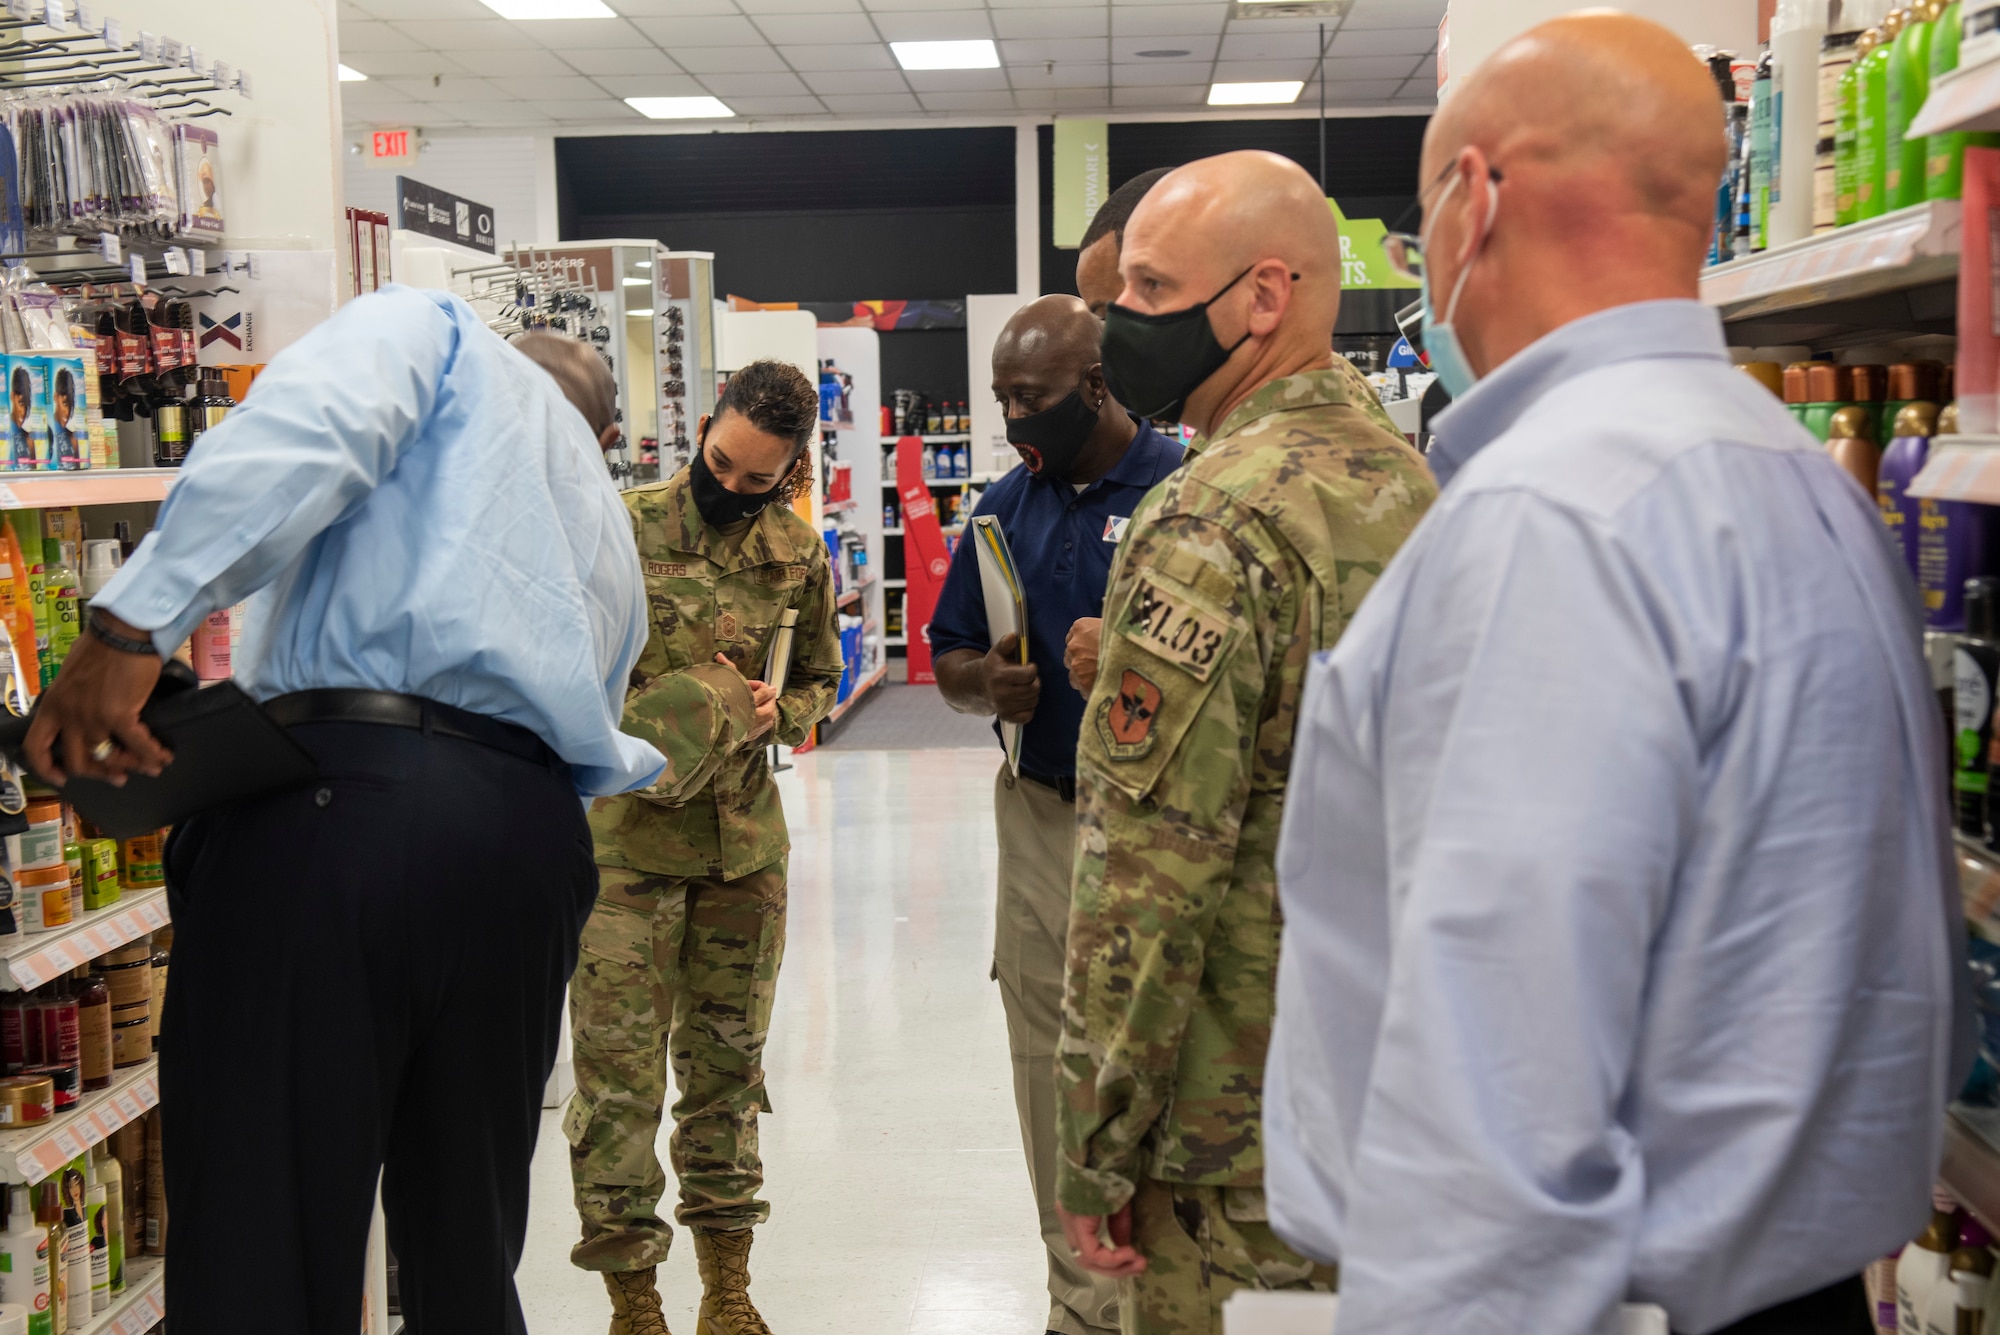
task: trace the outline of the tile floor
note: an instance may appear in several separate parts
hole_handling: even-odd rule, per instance
[[[775,1113],[763,1118],[762,1137],[772,1221],[758,1233],[753,1292],[777,1335],[1039,1335],[1047,1317],[1041,1253],[1012,1103],[1011,1074],[997,989],[989,980],[995,847],[990,805],[995,749],[913,751],[824,751],[802,757],[780,780],[794,843],[788,941],[767,1062]],[[576,1229],[558,1112],[547,1113],[536,1159],[529,1243],[518,1279],[532,1335],[603,1335],[610,1310],[599,1279],[569,1267],[566,1255]],[[680,1239],[660,1278],[675,1335],[692,1335],[699,1290],[691,1248]]]

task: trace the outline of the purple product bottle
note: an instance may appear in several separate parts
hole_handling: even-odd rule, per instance
[[[1966,622],[1963,596],[1966,580],[1986,574],[1992,566],[1986,507],[1974,503],[1923,499],[1914,504],[1914,546],[1916,553],[1916,573],[1927,626],[1938,631],[1963,631]],[[1956,434],[1956,405],[1949,405],[1938,416],[1938,435]]]
[[[1890,440],[1882,456],[1877,478],[1876,494],[1882,517],[1905,557],[1913,582],[1918,579],[1919,559],[1917,536],[1919,529],[1919,501],[1907,494],[1907,486],[1927,461],[1931,438],[1935,434],[1936,410],[1932,404],[1910,404],[1898,411]]]

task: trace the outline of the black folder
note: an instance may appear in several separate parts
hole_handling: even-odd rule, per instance
[[[140,717],[175,759],[155,778],[133,771],[123,787],[77,775],[57,791],[106,836],[121,838],[156,830],[213,808],[313,782],[319,772],[313,758],[249,696],[229,681],[197,688],[191,671],[170,661]],[[21,747],[33,714],[25,718],[0,716],[0,749],[21,763]]]

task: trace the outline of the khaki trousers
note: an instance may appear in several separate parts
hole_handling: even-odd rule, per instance
[[[996,779],[995,806],[998,847],[998,886],[993,976],[1000,986],[1013,1066],[1015,1095],[1024,1148],[1048,1257],[1049,1329],[1067,1335],[1107,1335],[1118,1330],[1117,1282],[1082,1270],[1072,1258],[1056,1212],[1055,1178],[1057,1158],[1055,1056],[1060,1031],[1075,833],[1075,808],[1048,787],[1013,776],[1004,763]]]

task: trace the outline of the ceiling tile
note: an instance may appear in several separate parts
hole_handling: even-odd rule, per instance
[[[1015,89],[1035,89],[1091,87],[1106,88],[1110,83],[1108,62],[1058,62],[1051,73],[1039,65],[1010,69],[1010,73]]]
[[[1001,38],[1038,39],[1073,37],[1102,37],[1108,30],[1108,15],[1105,9],[1093,6],[1079,6],[1072,9],[997,9],[991,12],[995,31]]]
[[[385,22],[342,22],[339,27],[340,49],[343,54],[373,51],[407,51],[420,49],[420,44],[412,38],[396,30]]]
[[[699,80],[713,93],[726,99],[733,96],[778,96],[806,94],[809,90],[799,77],[788,72],[758,72],[754,73],[723,73],[702,75]]]
[[[1102,38],[1064,38],[1051,40],[1004,40],[999,43],[1003,60],[1008,66],[1037,64],[1048,60],[1102,62],[1107,58],[1108,43]]]
[[[1316,58],[1318,50],[1318,39],[1315,33],[1292,34],[1263,31],[1250,24],[1232,23],[1221,41],[1220,57],[1224,59]],[[1330,49],[1327,63],[1330,71],[1341,60],[1353,63],[1369,61],[1370,57],[1359,55],[1335,56]]]
[[[1108,108],[1107,89],[1100,85],[1094,88],[1059,88],[1052,90],[1056,110],[1100,110]]]
[[[1407,76],[1428,84],[1435,92],[1437,73],[1437,61],[1434,53],[1419,60],[1413,71],[1406,71]]]
[[[907,92],[908,88],[900,71],[855,71],[847,70],[805,73],[801,77],[814,92],[824,94],[850,94]]]
[[[1001,91],[978,92],[936,92],[923,94],[920,99],[926,109],[935,112],[1010,112],[1016,109],[1013,93]]]
[[[879,94],[864,94],[826,95],[820,99],[833,112],[845,114],[884,114],[921,111],[921,107],[914,96],[909,94]]]
[[[1227,13],[1226,6],[1219,4],[1195,5],[1152,5],[1128,7],[1114,6],[1111,13],[1113,36],[1191,33],[1220,33]]]
[[[619,14],[627,18],[650,17],[718,16],[736,15],[739,11],[733,0],[616,0],[614,7]]]
[[[886,41],[968,39],[994,36],[986,11],[982,9],[894,12],[876,12],[875,23]]]
[[[658,74],[654,75],[618,75],[597,77],[593,81],[608,94],[616,98],[652,96],[686,96],[702,94],[706,90],[692,77],[685,74]]]
[[[343,99],[343,125],[392,125],[410,126],[422,122],[430,110],[428,105],[400,99],[391,99],[362,106],[349,103]]]
[[[469,73],[486,77],[555,76],[572,76],[575,70],[552,52],[538,51],[467,51],[442,53]]]
[[[996,91],[1009,89],[1009,71],[1005,69],[950,71],[909,71],[904,74],[911,88],[920,95],[931,92],[974,91]]]
[[[649,46],[610,50],[565,50],[560,57],[569,66],[586,75],[615,75],[669,73],[678,72],[679,68],[665,53]]]
[[[468,101],[443,104],[444,109],[469,124],[488,126],[538,125],[551,123],[551,118],[526,103],[507,100],[494,101]]]
[[[817,98],[809,96],[780,96],[772,97],[729,98],[729,104],[740,116],[767,116],[826,115],[825,110]]]
[[[600,122],[642,119],[639,114],[620,100],[608,98],[594,99],[536,100],[530,105],[555,120],[573,122]]]
[[[1115,64],[1112,68],[1114,85],[1124,87],[1164,86],[1178,84],[1200,84],[1205,90],[1209,81],[1208,62],[1157,61],[1138,64]]]
[[[1217,61],[1213,75],[1214,80],[1221,82],[1302,80],[1312,76],[1314,61],[1309,57],[1291,60],[1261,60]]]
[[[633,19],[635,26],[670,52],[678,47],[747,45],[760,43],[765,40],[747,18],[738,15],[647,18]]]
[[[1068,9],[1075,10],[1088,9],[1103,11],[1109,7],[1101,0],[1087,0],[1081,4],[1076,0],[1002,0],[996,8],[1017,9]]]
[[[612,46],[637,45],[646,41],[631,24],[624,20],[580,19],[568,20],[537,21],[517,24],[537,45],[553,50],[576,49],[600,49]]]
[[[381,18],[394,20],[475,19],[491,20],[496,18],[495,12],[477,0],[361,0],[360,7]]]
[[[1113,92],[1113,105],[1123,109],[1153,107],[1174,107],[1205,104],[1207,94],[1207,85],[1195,86],[1149,87],[1138,88],[1126,87],[1115,88]]]
[[[1251,33],[1282,34],[1301,36],[1309,42],[1316,42],[1321,27],[1327,27],[1330,36],[1334,31],[1333,27],[1319,19],[1309,17],[1293,18],[1265,18],[1243,19],[1232,18],[1228,26],[1229,33]]]
[[[873,69],[896,69],[897,65],[888,47],[880,42],[865,44],[814,46],[785,45],[778,48],[786,63],[796,70],[835,71]]]
[[[375,15],[364,9],[352,0],[339,0],[336,11],[339,22],[343,25],[358,21],[374,21]]]
[[[874,42],[878,40],[877,32],[866,13],[847,13],[765,15],[758,18],[757,24],[766,38],[775,44],[790,45]]]
[[[343,108],[380,108],[392,105],[424,105],[410,96],[407,89],[393,86],[379,80],[371,80],[365,83],[352,83],[341,86],[340,92]]]
[[[375,79],[390,76],[426,76],[436,74],[483,73],[487,71],[471,70],[440,53],[426,51],[404,52],[350,52],[342,51],[343,63]]]
[[[591,80],[576,73],[563,76],[508,76],[491,80],[494,86],[504,89],[507,94],[533,101],[547,101],[596,98],[607,95]]]
[[[1213,59],[1219,46],[1219,39],[1215,34],[1203,35],[1176,34],[1127,37],[1115,37],[1110,41],[1113,62],[1149,64],[1184,62],[1207,62]],[[1141,51],[1183,50],[1187,55],[1172,57],[1144,57]]]
[[[498,99],[507,96],[504,86],[476,78],[459,76],[419,79],[397,78],[379,81],[399,95],[421,102],[442,102],[472,99]]]
[[[759,16],[770,14],[849,12],[861,10],[860,0],[755,0],[755,10]]]
[[[984,8],[983,0],[864,0],[865,7],[874,13],[918,11],[963,10]]]
[[[1387,100],[1402,86],[1402,80],[1353,80],[1327,83],[1327,105],[1378,104]],[[1317,104],[1317,89],[1308,89],[1300,97],[1300,105]]]
[[[1336,37],[1330,47],[1330,55],[1422,55],[1432,51],[1437,41],[1436,29],[1432,27],[1418,27],[1352,31],[1343,29]]]
[[[1342,31],[1429,26],[1434,32],[1447,7],[1447,0],[1356,0],[1342,24]]]
[[[536,44],[522,33],[522,25],[496,18],[488,20],[435,20],[399,21],[394,26],[402,33],[423,47],[442,50],[463,49],[533,49]]]
[[[670,54],[688,71],[695,74],[716,73],[749,73],[785,70],[785,64],[779,53],[769,45],[749,46],[669,48]]]

